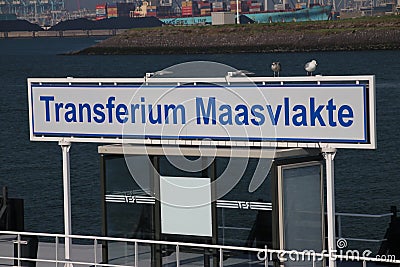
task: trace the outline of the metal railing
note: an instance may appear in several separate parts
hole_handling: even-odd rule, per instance
[[[369,239],[363,238],[345,237],[343,236],[342,227],[342,218],[345,217],[352,217],[377,219],[394,216],[396,214],[392,212],[391,213],[379,214],[369,214],[349,213],[342,213],[339,212],[335,213],[336,217],[337,227],[337,231],[336,235],[338,239],[343,238],[349,241],[370,242],[376,242],[374,243],[382,242],[386,240],[385,238],[379,239]]]
[[[361,263],[363,267],[366,267],[368,262],[380,262],[400,264],[400,260],[394,258],[368,257],[354,253],[354,251],[350,254],[339,254],[335,251],[330,253],[326,251],[315,252],[310,250],[298,251],[279,250],[266,248],[256,248],[202,244],[179,242],[162,241],[121,238],[90,236],[53,234],[24,232],[0,231],[0,237],[5,235],[9,237],[5,243],[12,246],[15,254],[15,244],[17,249],[16,255],[3,255],[4,249],[0,250],[0,266],[2,260],[14,261],[14,265],[21,266],[27,266],[21,263],[31,262],[40,263],[38,266],[48,265],[55,266],[65,265],[102,266],[119,267],[132,266],[139,267],[140,246],[166,246],[173,247],[174,256],[168,256],[174,258],[173,262],[179,267],[187,252],[181,248],[187,248],[205,250],[213,252],[213,257],[216,257],[218,266],[222,267],[230,265],[223,256],[247,253],[253,255],[252,263],[256,256],[259,265],[268,266],[269,262],[274,259],[283,262],[286,260],[305,260],[310,262],[310,266],[316,266],[316,263],[327,259],[331,257],[338,261],[344,260],[349,261],[357,261]],[[105,263],[99,260],[99,247],[107,242],[118,242],[128,244],[133,244],[132,250],[133,262],[126,264],[119,264]],[[47,239],[54,239],[54,243],[47,243],[54,245],[53,255],[46,255],[42,257],[27,257],[22,254],[21,247],[27,244],[22,237],[36,236]],[[67,237],[77,242],[84,240],[89,240],[92,245],[86,245],[86,250],[83,251],[83,258],[64,259],[62,253],[58,253],[62,247],[61,241]],[[42,250],[40,254],[45,255]],[[79,247],[83,245],[75,245]],[[73,253],[71,258],[75,256]]]

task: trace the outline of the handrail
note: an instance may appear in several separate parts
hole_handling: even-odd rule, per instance
[[[339,239],[343,238],[347,240],[348,241],[355,241],[364,242],[377,243],[382,242],[387,240],[385,239],[369,239],[361,238],[347,237],[343,237],[342,232],[342,217],[352,217],[373,218],[383,218],[393,216],[394,214],[393,212],[389,213],[379,214],[368,214],[354,213],[350,213],[336,212],[335,214],[337,221],[337,227],[338,229],[336,238]]]
[[[214,250],[219,256],[220,267],[222,267],[224,262],[224,251],[256,252],[258,257],[260,254],[269,255],[263,258],[259,257],[257,258],[266,265],[273,255],[281,260],[294,255],[303,257],[303,261],[307,256],[307,261],[313,261],[313,265],[318,260],[326,259],[330,258],[335,260],[362,261],[364,266],[369,262],[383,262],[400,264],[400,260],[393,258],[381,258],[365,257],[364,254],[358,255],[353,254],[355,253],[330,255],[327,251],[315,252],[308,250],[301,251],[287,250],[281,250],[265,248],[254,248],[234,246],[202,244],[169,241],[147,240],[126,238],[106,237],[95,236],[73,235],[42,233],[7,231],[0,231],[0,234],[11,235],[17,235],[18,245],[18,255],[13,257],[5,256],[0,256],[1,260],[17,260],[20,267],[22,262],[30,261],[40,263],[72,264],[92,266],[125,267],[129,265],[116,264],[112,264],[97,262],[97,257],[96,252],[100,241],[109,241],[129,243],[134,244],[133,252],[135,266],[138,266],[138,244],[155,245],[166,245],[175,247],[174,253],[176,253],[175,260],[178,267],[181,259],[180,252],[182,247],[186,247],[205,248]],[[21,256],[21,235],[30,236],[54,237],[56,240],[56,259],[44,259],[28,258]],[[95,257],[93,262],[78,260],[71,260],[59,259],[57,253],[59,243],[58,238],[85,239],[93,240],[92,246],[94,248],[92,253]],[[88,259],[91,255],[86,255]],[[298,256],[296,259],[300,260]]]
[[[380,218],[392,216],[394,215],[393,213],[377,214],[368,214],[350,213],[345,213],[339,212],[341,213],[336,212],[335,215],[338,216],[358,217],[375,218]]]

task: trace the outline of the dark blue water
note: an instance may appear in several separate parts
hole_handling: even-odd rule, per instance
[[[89,38],[75,39],[20,39],[0,40],[0,112],[1,116],[0,169],[0,186],[8,186],[11,197],[25,198],[26,230],[35,231],[63,232],[61,150],[56,143],[29,142],[27,95],[27,77],[142,77],[147,72],[157,71],[175,64],[195,60],[206,60],[224,63],[239,69],[245,69],[253,72],[258,76],[272,76],[269,66],[272,61],[280,61],[283,67],[282,76],[304,75],[303,64],[311,59],[316,59],[319,64],[317,72],[326,75],[357,75],[372,74],[376,75],[376,90],[378,145],[378,150],[339,150],[336,157],[336,201],[337,211],[344,212],[371,213],[387,213],[391,205],[400,206],[400,141],[398,136],[400,132],[398,107],[400,102],[400,51],[329,52],[265,54],[198,55],[96,56],[64,56],[58,54],[80,49],[96,43],[96,39]],[[101,225],[99,159],[96,144],[73,144],[71,151],[71,179],[72,201],[73,234],[101,234]],[[371,232],[377,231],[382,232],[386,226],[385,221],[372,222],[352,222],[348,229],[349,233],[357,229],[358,237],[371,237]]]

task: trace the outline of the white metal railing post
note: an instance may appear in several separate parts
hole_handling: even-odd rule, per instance
[[[265,247],[265,253],[264,258],[265,256],[264,263],[264,267],[268,267],[268,249],[266,244]]]
[[[236,10],[237,22],[236,20],[237,24],[240,24],[240,20],[239,9],[239,0],[236,0]]]
[[[134,266],[137,267],[138,267],[138,245],[136,241],[134,244]]]
[[[17,236],[17,248],[18,266],[19,267],[21,266],[21,260],[20,262],[21,254],[21,236],[19,233]]]
[[[94,240],[94,266],[96,267],[97,265],[97,247],[98,243],[96,237]]]
[[[335,198],[334,191],[335,193],[334,186],[334,159],[336,152],[335,148],[326,147],[322,149],[322,152],[326,162],[326,172],[327,202],[327,214],[328,236],[328,243],[329,263],[329,267],[336,267],[336,257],[334,257],[336,254],[336,246],[335,223]]]
[[[223,267],[223,250],[221,247],[219,250],[219,256],[220,260],[219,263],[220,261],[219,267]]]
[[[180,258],[179,251],[180,253],[179,245],[178,243],[176,246],[176,266],[179,267],[180,265]]]
[[[58,254],[59,242],[59,238],[57,235],[55,238],[56,245],[55,243],[56,247],[55,250],[55,259],[56,257],[55,262],[56,267],[58,267]]]
[[[71,203],[70,196],[71,198],[70,189],[70,157],[69,153],[71,145],[71,143],[60,139],[59,144],[62,149],[63,171],[63,182],[64,204],[64,217],[65,247],[65,252],[64,256],[66,261],[71,261],[70,252],[72,243],[70,236],[72,234],[71,227]],[[72,264],[66,262],[65,267],[72,267]]]

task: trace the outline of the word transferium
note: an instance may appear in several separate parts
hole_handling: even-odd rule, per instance
[[[35,135],[112,136],[129,136],[137,138],[205,138],[220,139],[305,141],[303,140],[350,142],[367,142],[368,111],[367,92],[364,85],[332,86],[244,87],[223,88],[214,86],[168,88],[170,87],[86,87],[82,86],[70,87],[36,85],[31,87],[30,97],[31,121],[31,133]]]

